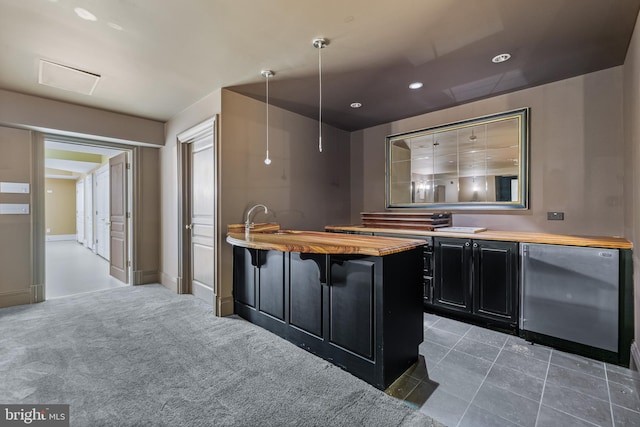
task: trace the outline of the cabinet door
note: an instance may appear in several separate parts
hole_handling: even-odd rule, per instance
[[[292,326],[300,329],[321,339],[323,338],[323,281],[326,285],[326,255],[320,254],[309,254],[291,253],[289,300],[289,321]]]
[[[277,251],[266,251],[258,250],[261,256],[257,274],[258,279],[259,311],[280,320],[285,320],[285,288],[286,286],[284,273],[285,269],[284,265],[286,253]]]
[[[374,307],[375,297],[375,263],[366,258],[359,260],[342,258],[338,256],[332,256],[330,269],[331,275],[331,281],[329,291],[329,339],[332,344],[371,360],[374,358],[374,337],[375,315]]]
[[[234,297],[235,301],[269,315],[283,321],[285,317],[285,298],[284,253],[276,251],[268,251],[244,248],[234,246]]]
[[[253,265],[262,251],[235,246],[233,247],[234,253],[234,299],[238,302],[252,308],[256,308],[256,298],[257,292],[258,272],[257,268]],[[252,264],[252,259],[254,260]]]
[[[474,272],[473,289],[473,310],[475,314],[515,324],[517,320],[518,261],[518,244],[513,242],[502,242],[474,240],[472,244],[473,248],[473,268]]]
[[[471,300],[471,243],[470,239],[448,238],[434,238],[434,259],[435,263],[434,274],[434,293],[433,304],[457,311],[470,312],[472,307]]]

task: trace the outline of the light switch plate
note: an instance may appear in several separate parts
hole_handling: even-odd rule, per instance
[[[0,214],[6,214],[13,215],[18,214],[29,215],[29,204],[0,204]]]
[[[547,212],[547,219],[550,220],[564,220],[564,212]]]
[[[0,193],[10,193],[29,194],[30,190],[30,186],[29,183],[24,183],[4,182],[0,182]]]

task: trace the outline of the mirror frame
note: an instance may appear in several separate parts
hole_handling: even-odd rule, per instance
[[[385,200],[386,208],[419,209],[444,209],[449,211],[458,210],[525,210],[529,208],[529,132],[530,108],[522,108],[509,111],[451,123],[404,133],[387,136],[385,146],[386,157],[385,166]],[[506,202],[464,202],[412,203],[391,203],[392,144],[396,141],[411,138],[433,135],[438,133],[512,119],[516,118],[518,122],[518,154],[519,158],[518,165],[518,186],[519,200]]]

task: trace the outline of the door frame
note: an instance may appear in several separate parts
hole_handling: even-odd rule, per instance
[[[139,193],[138,189],[140,181],[139,170],[136,163],[140,157],[138,146],[103,141],[69,137],[53,134],[36,132],[34,137],[32,206],[33,214],[33,274],[36,289],[33,294],[32,303],[46,301],[46,235],[44,198],[45,194],[45,141],[52,141],[70,144],[108,148],[128,152],[128,160],[131,166],[128,172],[128,189],[127,194],[130,217],[128,221],[129,244],[127,249],[130,262],[128,268],[129,272],[127,285],[134,285],[135,261],[134,257],[136,244],[138,243],[136,222],[140,220],[136,214],[139,210]]]
[[[219,287],[220,281],[219,260],[220,256],[219,239],[219,184],[219,153],[218,116],[216,115],[182,132],[177,135],[177,163],[178,171],[177,175],[178,205],[178,266],[177,289],[179,294],[192,294],[191,283],[191,232],[186,228],[191,217],[191,181],[190,177],[192,172],[190,143],[203,136],[212,133],[214,158],[213,160],[214,176],[213,188],[214,192],[213,226],[214,232],[214,257],[212,261],[214,265],[214,313],[219,313]]]

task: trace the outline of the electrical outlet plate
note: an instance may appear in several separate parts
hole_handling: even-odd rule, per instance
[[[564,212],[547,212],[547,219],[550,220],[564,220]]]

